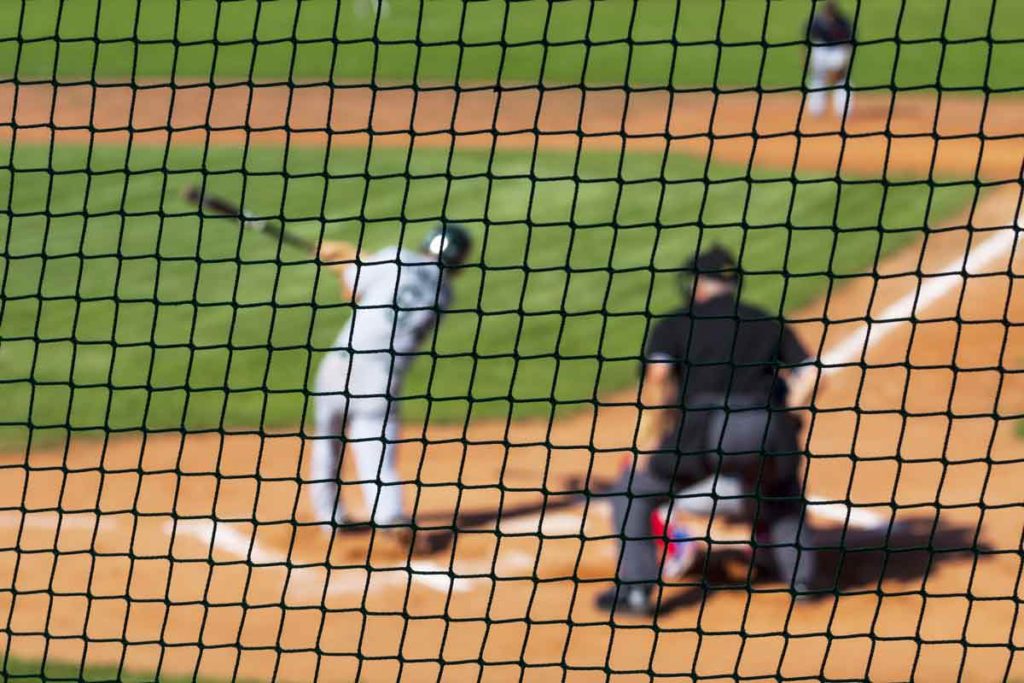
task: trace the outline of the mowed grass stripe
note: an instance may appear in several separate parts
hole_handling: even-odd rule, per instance
[[[41,661],[9,657],[0,664],[0,675],[5,681],[23,683],[58,683],[116,681],[123,683],[141,683],[154,680],[154,673],[145,674],[131,671],[124,671],[121,667],[109,666],[93,666],[81,667],[70,663],[47,660],[45,666]],[[175,676],[159,675],[159,681],[167,683],[182,683],[189,681],[212,683],[212,681],[226,679],[212,679],[205,676]]]
[[[627,0],[545,2],[386,0],[387,12],[376,13],[377,0],[278,0],[274,2],[194,0],[181,4],[160,0],[37,0],[0,4],[0,71],[22,80],[144,77],[161,79],[324,79],[405,83],[522,83],[741,88],[750,87],[799,88],[804,80],[804,31],[813,7],[811,0],[698,0],[634,2]],[[861,0],[858,18],[858,47],[851,80],[857,87],[1022,89],[1024,81],[1018,65],[1024,57],[1024,3],[1015,0]],[[852,16],[857,3],[847,0],[841,2]]]
[[[743,170],[678,155],[590,153],[583,156],[431,149],[240,150],[79,148],[23,146],[3,149],[0,188],[11,204],[0,215],[4,306],[0,315],[0,379],[6,399],[4,443],[22,440],[31,424],[42,438],[68,426],[82,430],[289,428],[304,420],[311,375],[351,309],[338,301],[336,285],[305,254],[256,234],[243,235],[229,219],[202,219],[179,197],[183,186],[205,180],[211,190],[244,200],[255,214],[284,217],[301,234],[361,240],[367,249],[399,242],[415,247],[440,216],[466,223],[478,240],[470,265],[456,281],[455,309],[442,319],[436,338],[417,361],[405,389],[407,418],[459,421],[466,417],[548,415],[556,404],[571,406],[633,383],[649,318],[682,303],[678,269],[698,244],[723,243],[742,255],[745,300],[791,312],[822,294],[836,277],[871,272],[877,258],[976,198],[973,186],[820,179],[746,179]]]

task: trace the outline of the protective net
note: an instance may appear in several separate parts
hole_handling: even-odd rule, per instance
[[[539,2],[33,0],[0,4],[0,384],[0,657],[7,680],[525,680],[672,679],[1000,680],[1024,677],[1020,648],[1022,348],[1019,234],[1024,127],[1024,6],[1015,0]]]

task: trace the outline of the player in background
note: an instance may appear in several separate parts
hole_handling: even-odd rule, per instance
[[[814,367],[807,352],[778,316],[737,302],[739,275],[730,254],[717,247],[699,255],[683,272],[694,274],[689,307],[656,323],[648,336],[641,396],[644,409],[639,430],[637,460],[611,489],[612,533],[623,537],[615,587],[597,597],[599,609],[648,616],[656,611],[658,598],[654,593],[663,569],[651,523],[651,513],[677,492],[710,477],[734,477],[742,483],[742,510],[752,520],[757,540],[771,545],[770,554],[775,572],[799,594],[806,590],[814,571],[813,555],[798,549],[807,545],[804,532],[804,506],[800,468],[799,423],[789,410],[803,402],[814,384]],[[809,391],[783,391],[786,380]]]
[[[838,117],[844,118],[854,109],[848,81],[854,36],[853,28],[835,0],[825,0],[813,17],[807,29],[807,37],[810,47],[808,66],[808,93],[806,101],[807,112],[816,117],[825,115],[829,94],[831,97],[833,110]]]
[[[470,234],[459,225],[448,223],[435,230],[417,251],[392,246],[368,255],[360,255],[354,245],[341,241],[324,241],[319,250],[320,260],[337,274],[343,299],[354,303],[352,315],[319,366],[315,386],[315,441],[313,447],[311,497],[317,522],[336,530],[367,525],[408,536],[411,532],[409,517],[403,508],[402,489],[394,462],[399,423],[395,400],[414,355],[451,300],[449,277],[458,272],[471,246]],[[369,519],[354,519],[343,506],[340,493],[340,468],[346,443],[354,458]]]

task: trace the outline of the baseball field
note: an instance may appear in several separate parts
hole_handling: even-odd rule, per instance
[[[0,6],[0,378],[6,398],[0,425],[0,657],[11,680],[649,680],[1020,680],[1024,457],[1017,421],[1024,415],[1024,258],[1018,244],[1024,162],[1024,6],[1012,0],[864,0],[842,6],[858,19],[850,118],[809,118],[801,108],[808,0],[515,3],[477,2],[35,2]],[[717,560],[670,581],[668,606],[652,620],[610,620],[591,603],[614,580],[616,556],[605,503],[584,485],[612,480],[636,441],[636,382],[648,322],[684,303],[678,270],[695,249],[722,244],[740,257],[743,299],[784,315],[823,366],[823,382],[806,414],[808,517],[828,541],[824,569],[836,591],[801,602],[745,568],[741,530],[709,525],[701,535]],[[313,523],[308,500],[312,376],[351,309],[309,254],[196,211],[181,194],[197,182],[308,238],[416,245],[439,218],[466,224],[477,244],[456,283],[454,305],[416,361],[404,388],[399,466],[415,521],[434,541],[411,558],[365,535],[331,537]]]

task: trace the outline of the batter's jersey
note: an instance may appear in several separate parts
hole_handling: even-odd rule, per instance
[[[366,390],[397,385],[414,354],[437,321],[440,311],[447,307],[450,299],[450,289],[442,275],[441,266],[436,260],[419,252],[390,247],[361,258],[343,271],[346,282],[353,294],[354,307],[352,316],[339,335],[335,347],[348,350],[353,370],[353,375]]]

